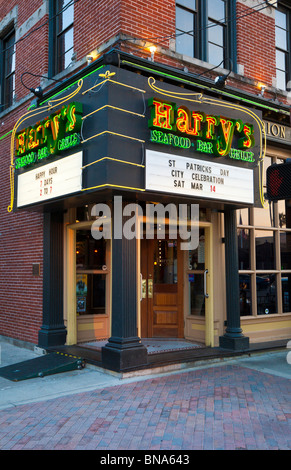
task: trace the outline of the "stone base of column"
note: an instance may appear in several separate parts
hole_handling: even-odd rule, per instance
[[[60,328],[52,329],[54,328],[49,328],[47,329],[43,328],[39,331],[38,336],[38,346],[45,349],[46,348],[53,346],[57,346],[64,345],[66,341],[66,337],[67,333],[66,328]]]
[[[147,349],[144,345],[139,342],[139,338],[129,338],[123,339],[110,337],[106,345],[102,349],[102,367],[113,371],[120,372],[147,365]]]
[[[242,335],[237,337],[233,337],[229,336],[226,333],[226,335],[219,337],[219,346],[224,349],[227,349],[235,351],[244,351],[249,349],[249,338]]]

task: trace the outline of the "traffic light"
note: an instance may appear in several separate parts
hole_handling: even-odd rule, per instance
[[[282,200],[291,199],[291,162],[270,165],[267,169],[267,199],[271,201],[275,201]]]

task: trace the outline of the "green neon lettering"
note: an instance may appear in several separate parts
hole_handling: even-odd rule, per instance
[[[24,155],[33,150],[37,150],[36,159],[40,160],[58,152],[64,150],[80,143],[78,132],[81,128],[82,122],[82,103],[72,102],[68,106],[64,106],[58,111],[47,117],[42,121],[37,122],[35,125],[23,130],[16,135],[16,156]],[[16,160],[18,167],[22,166],[23,161]],[[69,138],[61,144],[58,143],[66,138]]]

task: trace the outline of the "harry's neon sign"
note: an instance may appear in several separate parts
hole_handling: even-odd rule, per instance
[[[20,168],[65,150],[80,143],[80,139],[77,132],[80,131],[82,122],[82,103],[72,102],[51,115],[31,126],[23,130],[16,135],[16,154],[15,167]]]
[[[239,119],[231,119],[220,116],[206,115],[205,113],[197,111],[190,111],[187,107],[183,106],[177,107],[176,103],[166,102],[154,98],[149,100],[149,104],[151,111],[151,116],[148,125],[151,130],[151,141],[176,146],[182,148],[188,148],[195,145],[191,142],[192,138],[196,140],[196,151],[211,153],[217,156],[225,156],[230,154],[230,158],[239,158],[232,156],[232,145],[235,137],[236,141],[236,147],[241,151],[242,159],[249,161],[253,161],[253,153],[248,151],[255,145],[254,130],[253,125],[246,123]]]

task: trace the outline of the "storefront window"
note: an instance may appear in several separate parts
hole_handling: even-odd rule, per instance
[[[252,308],[251,301],[252,303],[251,288],[251,275],[245,274],[239,276],[240,299],[240,312],[241,316],[251,315],[252,313]]]
[[[106,274],[83,274],[77,273],[76,280],[77,309],[77,313],[82,314],[105,314],[105,292]]]
[[[199,230],[199,244],[197,248],[188,252],[188,271],[189,293],[189,310],[191,315],[205,316],[205,294],[204,290],[205,256],[205,232],[203,228]]]
[[[291,232],[281,232],[280,235],[280,242],[281,262],[281,269],[284,270],[291,270]]]
[[[241,209],[237,211],[237,225],[249,225],[249,209]]]
[[[205,238],[204,229],[200,229],[199,232],[199,243],[198,247],[194,250],[190,250],[189,253],[189,264],[188,269],[191,270],[204,270],[205,268]]]
[[[277,299],[276,278],[276,274],[268,274],[264,275],[256,275],[257,301],[257,311],[258,315],[272,314],[277,312]]]
[[[279,226],[281,228],[286,228],[286,203],[283,199],[283,201],[278,201],[278,208]]]
[[[79,315],[94,314],[104,314],[106,306],[106,273],[107,269],[106,262],[106,242],[103,238],[100,240],[95,240],[92,236],[90,230],[76,230],[76,285],[77,307],[77,312]]]
[[[239,270],[249,270],[250,268],[250,239],[249,230],[247,229],[242,228],[237,230],[238,238],[238,248],[239,266]]]
[[[264,270],[275,269],[275,264],[274,241],[274,235],[272,231],[255,231],[256,236],[255,240],[256,250],[256,270]]]
[[[204,275],[200,273],[191,273],[189,275],[190,309],[190,314],[192,315],[205,316],[205,307],[204,284]]]
[[[77,272],[80,268],[81,270],[96,269],[104,269],[105,264],[106,247],[106,243],[104,239],[96,240],[93,238],[89,230],[78,230],[76,236],[76,264]]]
[[[271,203],[271,207],[267,202],[265,208],[255,208],[253,209],[254,215],[254,224],[259,227],[273,227],[274,225],[273,212],[273,203]]]
[[[240,315],[261,315],[290,313],[291,309],[290,299],[291,285],[291,208],[289,201],[282,201],[269,204],[266,200],[264,208],[241,209],[237,211],[237,224],[239,273],[240,293]],[[285,160],[266,156],[264,164],[264,176],[263,185],[266,193],[266,170],[272,163],[281,163]]]
[[[282,275],[281,281],[282,289],[282,298],[283,312],[286,313],[291,312],[291,273]]]

